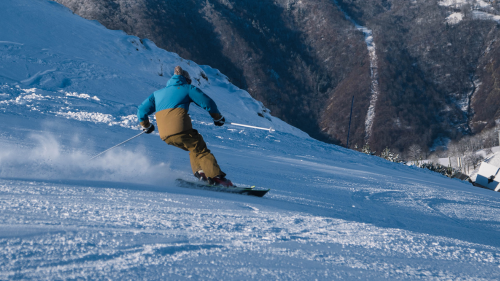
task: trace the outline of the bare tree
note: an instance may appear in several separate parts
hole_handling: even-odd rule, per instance
[[[450,143],[448,146],[448,157],[454,157],[459,155],[459,149],[457,144],[455,143]]]
[[[470,145],[469,150],[475,152],[483,148],[484,148],[482,139],[480,135],[471,138],[469,144]]]
[[[493,129],[489,130],[482,133],[481,134],[482,139],[484,148],[490,148],[496,146],[498,146],[498,134],[497,130]]]
[[[420,160],[422,154],[422,150],[421,148],[418,144],[414,144],[410,146],[408,150],[408,154],[409,160],[415,161]]]
[[[471,151],[469,151],[465,154],[464,159],[464,164],[467,165],[467,169],[470,166],[472,166],[474,170],[479,165],[484,158],[484,157]]]
[[[471,144],[471,137],[469,136],[467,136],[463,138],[457,143],[458,153],[459,151],[459,156],[463,156],[465,153],[465,152],[470,150]]]
[[[439,164],[439,155],[436,153],[434,153],[430,155],[430,159],[431,163],[435,164]]]

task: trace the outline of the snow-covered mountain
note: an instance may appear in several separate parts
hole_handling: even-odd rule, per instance
[[[317,141],[271,115],[269,111],[243,91],[230,84],[224,75],[208,66],[201,66],[158,48],[149,41],[106,29],[97,23],[80,18],[55,2],[44,0],[2,0],[0,6],[0,173],[0,279],[134,279],[163,280],[206,279],[311,280],[366,279],[496,280],[500,278],[500,216],[500,194],[482,189],[426,171],[393,163]],[[234,182],[272,188],[263,198],[181,188],[174,183],[176,178],[191,178],[188,155],[183,151],[167,145],[157,135],[144,135],[93,160],[92,156],[140,132],[135,116],[138,104],[168,81],[176,64],[191,72],[196,84],[216,101],[228,121],[274,128],[273,132],[229,126],[215,127],[207,113],[193,105],[191,114],[195,128],[201,132],[222,168]]]

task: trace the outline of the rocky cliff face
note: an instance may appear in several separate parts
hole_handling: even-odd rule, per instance
[[[495,119],[500,119],[499,84],[499,25],[495,16],[500,8],[496,2],[443,0],[439,1],[373,0],[369,1],[349,0],[277,0],[273,1],[229,0],[113,0],[109,1],[87,0],[57,0],[85,18],[97,20],[110,29],[120,29],[130,34],[150,39],[166,50],[178,53],[181,57],[217,68],[229,77],[234,84],[244,89],[270,109],[274,115],[304,130],[312,136],[321,140],[345,144],[351,100],[354,95],[354,108],[350,144],[361,146],[368,141],[374,149],[379,151],[386,146],[402,150],[414,143],[431,147],[437,139],[458,138],[464,134],[474,133],[495,125]],[[366,35],[355,23],[371,30],[375,48],[372,54],[368,52]],[[374,84],[379,95],[373,100]],[[376,68],[372,62],[376,55]]]

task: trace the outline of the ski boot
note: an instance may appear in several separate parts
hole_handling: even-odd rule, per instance
[[[200,170],[196,172],[195,172],[194,176],[199,180],[203,182],[208,182],[208,179],[203,171],[204,170]]]
[[[208,183],[211,185],[219,186],[230,187],[234,186],[231,181],[225,178],[224,176],[220,175],[213,178],[208,177]]]

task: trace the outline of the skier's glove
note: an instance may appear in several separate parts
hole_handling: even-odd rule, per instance
[[[225,122],[225,119],[222,115],[221,118],[219,120],[215,120],[214,118],[214,124],[217,126],[223,126]]]
[[[150,123],[150,126],[146,128],[143,129],[143,131],[147,134],[148,134],[152,133],[155,129],[154,125]]]

